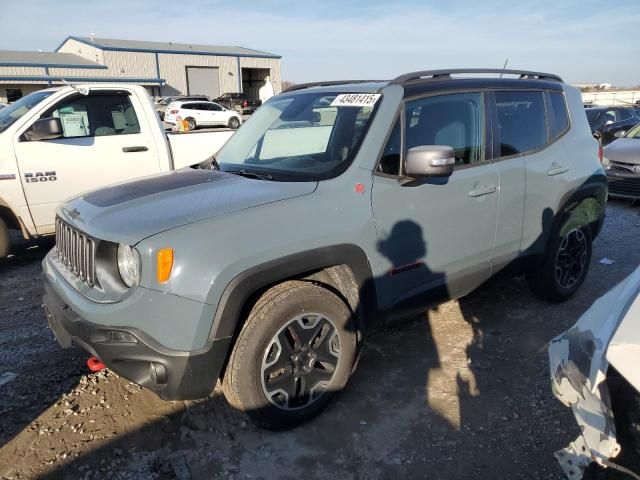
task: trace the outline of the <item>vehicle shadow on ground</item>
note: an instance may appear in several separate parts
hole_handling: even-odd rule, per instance
[[[52,468],[44,478],[102,477],[123,468],[143,476],[154,473],[162,478],[207,478],[240,474],[258,478],[325,478],[338,476],[344,478],[444,478],[559,478],[561,474],[552,454],[577,436],[578,430],[569,411],[553,398],[549,386],[546,342],[572,324],[594,300],[629,272],[624,269],[610,274],[605,284],[593,279],[569,302],[560,305],[544,304],[530,294],[523,279],[493,280],[465,298],[437,306],[394,328],[385,329],[369,338],[357,370],[348,386],[318,419],[290,431],[275,433],[254,428],[242,414],[230,408],[218,390],[207,400],[177,404],[174,412],[103,443],[77,458]],[[402,225],[378,246],[393,265],[390,271],[402,271],[409,264],[411,273],[430,281],[439,277],[418,260],[426,256],[427,248],[418,225]]]
[[[39,279],[41,262],[54,243],[53,237],[35,241],[18,241],[8,258],[0,259],[0,375],[5,374],[16,378],[0,386],[0,448],[42,414],[47,408],[75,386],[85,369],[81,360],[87,356],[76,348],[70,353],[60,349],[49,331],[44,313],[41,307],[42,290]]]

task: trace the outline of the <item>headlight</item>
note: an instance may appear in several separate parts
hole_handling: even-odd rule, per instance
[[[604,157],[603,155],[601,164],[602,162],[603,167],[608,167],[610,166],[610,162],[608,158],[605,155]]]
[[[138,285],[140,280],[140,256],[138,252],[130,246],[123,244],[118,244],[117,255],[118,270],[123,283],[130,288]]]

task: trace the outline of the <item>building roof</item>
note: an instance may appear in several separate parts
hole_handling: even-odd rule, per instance
[[[0,66],[7,67],[17,66],[38,67],[54,67],[75,68],[106,69],[106,66],[93,62],[82,57],[71,53],[47,52],[25,51],[18,51],[0,50]]]
[[[261,51],[235,46],[220,46],[191,44],[168,42],[159,42],[117,39],[95,38],[74,36],[70,36],[66,39],[73,39],[103,50],[144,52],[213,55],[225,56],[269,58],[280,59],[281,56]]]

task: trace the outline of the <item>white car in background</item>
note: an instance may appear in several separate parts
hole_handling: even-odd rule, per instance
[[[233,129],[237,129],[242,124],[242,118],[240,114],[234,110],[228,109],[214,102],[202,101],[178,101],[170,104],[165,111],[164,122],[171,124],[176,124],[178,117],[188,122],[189,130],[194,130],[200,127],[209,126],[226,126]]]

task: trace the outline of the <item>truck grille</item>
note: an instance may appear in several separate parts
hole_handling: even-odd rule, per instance
[[[59,218],[56,218],[56,246],[58,258],[69,270],[73,274],[91,287],[94,287],[96,279],[95,266],[95,258],[96,246],[94,240],[66,223]]]

